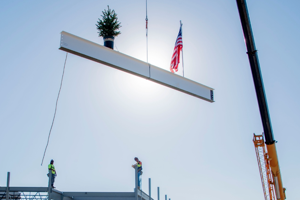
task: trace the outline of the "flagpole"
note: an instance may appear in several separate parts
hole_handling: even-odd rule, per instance
[[[148,23],[147,8],[147,0],[146,1],[146,20],[145,18],[146,22],[146,50],[147,64],[148,62]]]
[[[181,48],[182,54],[182,64],[183,74],[183,78],[184,76],[184,66],[183,53],[183,44],[182,46],[182,50]],[[180,19],[181,34],[182,36],[182,41],[183,41],[182,29],[182,25],[183,25]],[[182,43],[183,43],[184,42],[182,42]]]

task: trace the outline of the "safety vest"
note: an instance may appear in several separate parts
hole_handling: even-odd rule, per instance
[[[52,171],[52,175],[53,174],[57,173],[55,172],[55,168],[54,165],[50,164],[48,165],[48,169]]]
[[[138,170],[142,170],[142,162],[140,161],[138,162],[137,163]]]

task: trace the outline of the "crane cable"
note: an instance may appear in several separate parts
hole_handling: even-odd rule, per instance
[[[147,0],[146,1],[146,19],[145,17],[146,23],[146,52],[147,64],[148,62],[148,21],[147,6]]]
[[[57,109],[58,102],[62,86],[64,75],[66,63],[67,59],[68,53],[66,53],[66,56],[64,64],[63,71],[62,75],[61,82],[57,98],[56,103],[55,110],[52,122],[49,133],[47,142],[44,153],[41,164],[42,167],[44,159],[46,153],[49,142],[50,137],[54,123]]]

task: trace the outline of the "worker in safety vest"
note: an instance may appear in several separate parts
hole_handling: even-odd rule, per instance
[[[140,176],[141,176],[143,172],[142,171],[142,163],[136,156],[134,159],[136,162],[137,163],[131,166],[134,168],[137,166],[137,170],[138,180],[138,189],[140,189],[140,184],[141,180],[140,182]]]
[[[51,181],[51,184],[52,188],[55,188],[53,184],[54,184],[55,178],[57,176],[55,168],[53,164],[54,164],[54,160],[52,159],[50,162],[49,166],[48,164],[49,173],[49,177]]]

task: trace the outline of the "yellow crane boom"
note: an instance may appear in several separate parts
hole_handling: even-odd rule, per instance
[[[270,165],[272,174],[274,181],[276,195],[278,200],[285,200],[285,190],[283,187],[279,164],[276,150],[275,141],[272,130],[271,122],[268,110],[267,102],[265,94],[263,82],[258,58],[257,51],[255,45],[253,34],[250,22],[250,19],[247,7],[246,0],[236,0],[241,22],[247,49],[247,53],[251,69],[254,84],[261,117],[262,123],[264,130],[264,136],[266,147],[268,154],[268,161]]]

